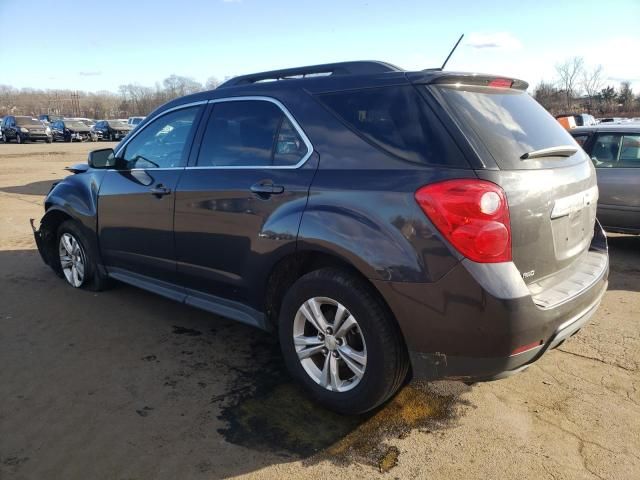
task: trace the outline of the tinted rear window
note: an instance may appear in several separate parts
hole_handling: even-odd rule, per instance
[[[521,90],[483,87],[441,85],[433,88],[436,94],[440,93],[441,97],[467,133],[474,132],[493,157],[501,169],[518,169],[535,168],[537,162],[522,161],[520,157],[525,153],[554,146],[571,145],[575,143],[570,134],[539,104],[529,95]],[[561,166],[568,161],[564,160],[554,160],[554,166]]]
[[[318,95],[318,98],[344,122],[367,140],[398,157],[413,162],[454,167],[468,167],[468,164],[449,136],[415,88],[411,86],[375,88]]]

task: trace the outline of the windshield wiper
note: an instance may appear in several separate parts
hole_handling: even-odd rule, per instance
[[[546,148],[525,153],[520,157],[522,160],[539,158],[546,157],[552,157],[556,156],[563,157],[568,157],[574,154],[578,151],[578,147],[573,146],[569,145],[561,145],[563,146],[558,146]]]

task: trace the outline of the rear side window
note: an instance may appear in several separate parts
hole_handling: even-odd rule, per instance
[[[414,87],[410,86],[375,88],[318,95],[318,98],[344,122],[367,140],[400,158],[414,162],[432,165],[441,165],[455,167],[468,167],[467,163],[444,129]]]
[[[198,166],[235,167],[251,167],[262,168],[274,166],[294,166],[300,162],[308,152],[308,147],[283,111],[272,102],[259,100],[247,100],[245,101],[232,101],[216,103],[206,126],[197,163]]]
[[[522,161],[520,157],[525,153],[551,147],[574,144],[573,138],[550,114],[527,93],[516,89],[470,86],[440,85],[431,89],[442,99],[465,133],[477,135],[501,169],[516,169],[539,168],[536,162]],[[561,166],[567,163],[567,159],[559,160],[554,158],[552,166]]]

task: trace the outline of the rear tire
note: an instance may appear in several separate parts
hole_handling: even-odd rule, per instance
[[[98,265],[98,257],[91,244],[82,231],[78,223],[74,220],[65,220],[58,228],[55,247],[58,254],[58,268],[56,269],[67,282],[69,284],[75,288],[81,288],[96,291],[100,291],[106,289],[109,283],[109,278],[105,275],[101,274]],[[81,281],[78,281],[78,275],[72,271],[74,266],[78,271],[78,261],[82,266],[82,276]],[[70,276],[68,269],[72,270]],[[77,248],[74,247],[77,242]],[[71,261],[74,265],[70,265]]]
[[[360,414],[375,408],[395,394],[407,377],[409,366],[408,355],[398,326],[388,309],[371,286],[355,275],[337,268],[326,268],[304,275],[289,290],[283,300],[279,321],[279,335],[281,348],[288,370],[306,389],[314,400],[330,409],[343,414]],[[316,320],[311,321],[307,314],[320,304],[321,321],[326,320],[325,331],[315,327]],[[347,309],[343,315],[339,314],[341,308]],[[332,326],[338,324],[336,332]]]

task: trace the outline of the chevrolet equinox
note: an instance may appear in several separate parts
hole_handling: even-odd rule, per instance
[[[572,138],[526,91],[527,82],[497,76],[428,70],[408,72],[383,62],[360,61],[281,70],[235,77],[216,89],[173,100],[154,111],[114,148],[90,152],[88,162],[69,168],[74,174],[54,185],[45,200],[45,213],[34,236],[44,261],[73,287],[100,290],[112,278],[277,334],[287,368],[319,403],[348,415],[367,411],[387,401],[408,378],[492,380],[519,372],[583,327],[596,310],[607,287],[609,266],[606,239],[596,217],[598,192],[593,164]]]

